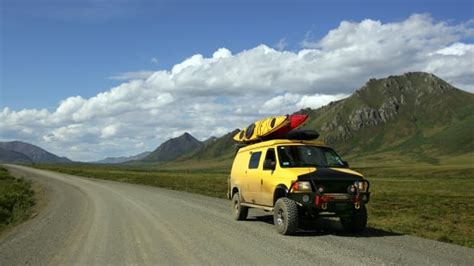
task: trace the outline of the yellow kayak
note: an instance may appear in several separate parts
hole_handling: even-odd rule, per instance
[[[250,125],[236,134],[233,139],[239,142],[250,142],[258,140],[273,133],[277,131],[283,127],[290,125],[290,120],[288,115],[284,116],[275,116],[266,118],[255,122]]]

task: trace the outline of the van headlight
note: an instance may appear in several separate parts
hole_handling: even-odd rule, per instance
[[[356,194],[357,192],[357,186],[353,184],[352,184],[348,186],[347,191],[349,194]]]
[[[354,185],[359,191],[360,192],[367,192],[368,187],[368,183],[366,181],[362,180],[360,181],[356,181],[354,184]]]
[[[298,182],[294,182],[291,187],[291,192],[312,192],[312,190],[310,182],[306,181],[296,181]]]

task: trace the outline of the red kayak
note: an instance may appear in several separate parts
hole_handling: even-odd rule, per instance
[[[308,115],[296,114],[294,115],[289,115],[290,124],[289,122],[288,125],[283,127],[272,133],[264,137],[265,140],[274,139],[284,138],[287,134],[289,132],[297,128],[303,124],[308,118]]]

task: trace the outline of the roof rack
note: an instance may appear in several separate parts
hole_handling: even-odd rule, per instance
[[[313,140],[317,139],[320,135],[317,131],[313,130],[293,130],[289,132],[284,136],[280,138],[261,138],[253,141],[245,142],[239,142],[235,144],[236,151],[237,150],[252,144],[259,143],[265,141],[280,139],[299,140],[305,140],[303,141]]]

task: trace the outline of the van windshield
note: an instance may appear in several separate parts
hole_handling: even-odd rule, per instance
[[[277,147],[280,166],[284,168],[291,167],[306,167],[310,166],[319,167],[345,167],[343,161],[339,156],[333,149],[326,147],[309,146],[295,145],[291,145],[287,146],[279,146]]]

